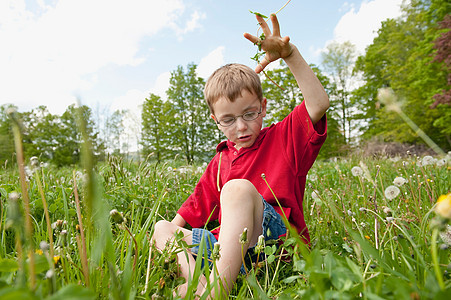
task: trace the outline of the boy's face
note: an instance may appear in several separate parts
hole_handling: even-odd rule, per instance
[[[241,95],[232,102],[225,98],[219,98],[213,105],[213,110],[215,114],[210,116],[215,120],[216,124],[219,121],[218,127],[225,135],[229,140],[235,143],[235,147],[238,151],[241,148],[249,147],[253,145],[259,134],[262,127],[263,117],[266,116],[266,101],[265,97],[261,102],[256,95],[246,90],[242,90]],[[220,124],[225,124],[234,117],[236,118],[234,123],[228,127]],[[255,113],[259,113],[254,120],[247,121],[242,118],[245,113],[244,119],[249,119],[256,115]]]

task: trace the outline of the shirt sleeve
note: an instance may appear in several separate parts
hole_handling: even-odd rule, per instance
[[[210,221],[217,220],[219,216],[220,205],[219,197],[220,195],[216,185],[217,168],[218,164],[217,159],[218,155],[217,154],[207,167],[203,175],[202,175],[193,192],[181,206],[177,213],[180,214],[187,223],[194,228],[201,228]]]
[[[320,149],[326,138],[327,134],[327,124],[326,115],[324,115],[314,126],[307,111],[305,106],[305,102],[302,102],[281,122],[277,124],[279,128],[286,151],[285,152],[288,161],[292,162],[293,172],[299,176],[305,176],[313,164],[318,154]]]

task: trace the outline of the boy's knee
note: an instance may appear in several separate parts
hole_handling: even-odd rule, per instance
[[[261,199],[260,195],[254,186],[251,182],[245,179],[234,179],[227,182],[223,187],[221,191],[221,204],[224,204],[234,202],[238,202],[238,204],[244,200],[242,199]]]
[[[153,239],[156,240],[166,239],[174,234],[174,224],[166,220],[159,220],[161,221],[157,221],[154,227],[154,230]]]

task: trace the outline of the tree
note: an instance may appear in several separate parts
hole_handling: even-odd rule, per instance
[[[326,51],[322,53],[322,64],[336,86],[337,90],[337,94],[330,97],[331,105],[332,110],[336,110],[339,114],[339,122],[343,133],[344,143],[349,144],[352,135],[353,127],[352,121],[354,112],[351,107],[350,98],[350,93],[355,83],[355,77],[353,72],[356,56],[355,46],[349,42],[340,43],[334,42],[327,46]]]
[[[285,63],[281,59],[280,67],[272,70],[264,71],[269,76],[262,79],[262,84],[263,94],[268,100],[267,116],[265,120],[266,124],[276,123],[282,120],[298,105],[304,100],[304,98],[292,73]],[[331,109],[327,112],[328,124],[328,137],[320,152],[319,157],[326,157],[337,156],[343,153],[345,146],[343,134],[340,130],[337,120],[338,116],[335,110]],[[320,69],[313,65],[310,66],[324,87],[330,98],[337,94],[336,88],[334,84],[330,82],[329,78],[325,76],[321,73]]]
[[[151,93],[149,97],[145,99],[142,112],[142,136],[141,143],[143,147],[143,152],[144,156],[147,156],[153,152],[152,158],[155,158],[159,162],[165,159],[169,158],[174,154],[168,149],[172,139],[168,133],[171,131],[171,123],[169,117],[168,119],[170,108],[169,102],[163,102],[160,96]]]
[[[15,109],[17,108],[12,105],[2,105],[0,108],[0,164],[3,165],[8,161],[14,158],[14,139],[12,131],[11,122],[7,113],[8,108]]]
[[[444,130],[437,130],[440,124],[435,121],[444,115],[449,115],[449,107],[440,107],[434,110],[430,109],[434,95],[446,88],[448,72],[443,64],[433,60],[434,54],[433,42],[439,35],[438,23],[445,15],[450,13],[451,4],[443,0],[412,0],[410,4],[403,7],[404,15],[398,19],[391,19],[384,22],[372,44],[368,47],[364,56],[358,58],[356,65],[356,70],[362,73],[365,84],[354,92],[353,96],[364,112],[363,116],[368,123],[363,137],[378,136],[387,141],[414,143],[422,142],[413,130],[395,114],[386,110],[376,99],[377,90],[382,87],[391,87],[402,100],[402,109],[427,135],[443,148],[450,148],[449,136],[446,135]]]
[[[106,119],[105,126],[105,146],[108,152],[112,153],[115,155],[120,155],[121,143],[121,136],[124,130],[124,126],[123,122],[125,111],[123,110],[116,110]]]
[[[209,117],[209,111],[204,99],[203,94],[204,80],[196,75],[196,64],[188,64],[186,74],[181,66],[171,73],[170,86],[167,92],[168,100],[170,107],[167,114],[172,117],[169,121],[171,125],[172,140],[169,149],[172,151],[181,152],[189,164],[196,160],[205,160],[212,156],[214,150],[218,140],[211,138],[216,136],[216,127]]]

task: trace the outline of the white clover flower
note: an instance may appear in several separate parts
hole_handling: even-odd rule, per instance
[[[397,187],[393,185],[391,185],[386,188],[384,193],[386,198],[389,200],[393,200],[394,199],[399,195],[400,191],[401,190]]]
[[[363,175],[363,172],[362,168],[358,167],[359,166],[354,166],[351,170],[352,175],[356,177],[359,177]]]
[[[398,186],[399,187],[403,185],[408,181],[402,177],[396,177],[393,182],[395,186]]]
[[[424,156],[422,160],[422,162],[423,166],[430,165],[434,163],[434,158],[431,156]]]
[[[311,194],[311,196],[314,200],[318,200],[320,199],[319,192],[317,190],[313,190]]]
[[[183,174],[187,173],[187,168],[182,167],[179,169],[179,173],[181,174]]]
[[[198,168],[197,166],[196,173],[203,173],[204,171],[204,169],[203,168],[199,166]]]
[[[389,223],[393,222],[394,218],[392,217],[388,217],[387,216],[386,221]]]
[[[169,166],[167,169],[168,172],[172,172],[173,171],[172,167]]]

